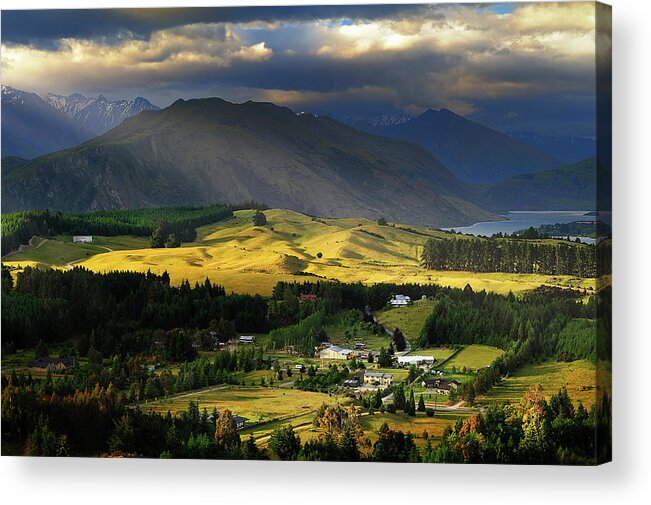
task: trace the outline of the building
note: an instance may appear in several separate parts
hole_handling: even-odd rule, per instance
[[[422,381],[422,386],[426,388],[432,392],[436,394],[448,396],[452,390],[456,390],[460,384],[458,381],[454,380],[449,381],[445,379],[435,378],[431,378]]]
[[[301,294],[300,296],[300,300],[301,302],[312,301],[317,301],[318,298],[316,294]]]
[[[239,339],[239,343],[242,344],[254,344],[256,340],[255,336],[240,336]]]
[[[241,430],[245,427],[246,423],[249,419],[242,416],[237,415],[233,415],[233,418],[235,422],[237,430]]]
[[[397,359],[398,364],[402,366],[408,366],[412,364],[416,366],[432,366],[436,361],[434,357],[430,356],[406,355],[402,356],[398,356]]]
[[[73,243],[92,243],[93,241],[93,237],[91,236],[73,236]]]
[[[348,387],[355,388],[360,386],[360,382],[359,378],[355,378],[353,379],[349,379],[344,381],[343,385],[344,387]]]
[[[408,296],[400,294],[396,294],[390,299],[389,304],[393,307],[401,307],[409,305],[411,302],[411,298]]]
[[[364,385],[371,386],[378,386],[385,387],[391,385],[393,382],[393,375],[385,373],[377,372],[371,372],[367,371],[364,374],[363,382],[364,380]]]
[[[74,367],[77,365],[76,357],[66,358],[58,358],[42,357],[37,360],[28,363],[28,367],[33,368],[39,368],[44,369],[49,372],[61,371],[67,368]]]
[[[319,358],[326,359],[338,359],[345,360],[350,359],[355,356],[354,351],[349,349],[345,349],[334,345],[330,345],[332,346],[326,348],[319,351]]]

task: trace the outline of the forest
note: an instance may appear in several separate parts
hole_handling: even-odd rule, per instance
[[[101,211],[76,214],[45,210],[18,211],[1,215],[2,235],[2,256],[16,249],[21,245],[26,244],[34,236],[71,235],[95,235],[112,236],[121,235],[150,236],[157,225],[164,222],[168,233],[174,233],[182,242],[194,241],[197,227],[216,222],[232,216],[232,207],[221,204],[215,204],[207,206],[186,206],[121,210]]]
[[[425,269],[482,272],[525,273],[534,273],[550,275],[570,275],[586,278],[598,276],[596,257],[598,248],[593,245],[572,243],[564,244],[537,242],[526,240],[514,240],[497,238],[485,239],[437,239],[429,238],[425,244],[421,256],[421,264]]]

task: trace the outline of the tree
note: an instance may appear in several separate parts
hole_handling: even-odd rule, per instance
[[[164,245],[165,245],[166,248],[175,248],[180,247],[181,243],[176,234],[172,233],[168,234],[168,235]]]
[[[39,358],[48,356],[48,349],[47,345],[43,340],[39,340],[35,350],[36,352],[36,356]]]
[[[419,399],[418,406],[417,410],[420,412],[425,412],[426,410],[425,404],[424,402],[423,395],[421,394]]]
[[[302,449],[300,439],[291,425],[286,425],[288,426],[276,428],[272,434],[269,441],[269,448],[282,460],[295,460]]]
[[[241,440],[237,430],[237,426],[233,416],[230,410],[225,409],[219,416],[216,422],[214,436],[216,444],[223,449],[229,449],[240,446]]]
[[[399,352],[404,351],[406,348],[406,341],[404,337],[404,336],[399,328],[395,328],[394,332],[393,333],[393,343],[395,343],[395,349]]]
[[[150,237],[150,248],[161,248],[165,247],[166,234],[165,233],[167,228],[166,223],[160,221],[155,224]]]
[[[264,213],[260,210],[256,210],[252,218],[252,223],[253,221],[254,226],[263,226],[267,224],[267,219]]]
[[[414,394],[413,389],[412,389],[410,393],[410,396],[408,401],[405,407],[405,411],[408,415],[413,416],[417,415],[416,414],[416,410]]]
[[[377,222],[379,226],[386,226],[387,224],[386,218],[382,217],[380,218],[379,218]]]

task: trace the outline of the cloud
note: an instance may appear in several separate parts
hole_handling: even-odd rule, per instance
[[[594,96],[595,48],[595,5],[586,2],[554,4],[508,4],[508,8],[492,9],[483,5],[449,4],[406,6],[361,6],[195,9],[149,9],[84,11],[44,11],[13,11],[3,14],[2,66],[4,83],[39,92],[79,92],[119,95],[132,91],[166,105],[180,97],[219,95],[230,100],[262,99],[301,109],[324,109],[343,116],[399,110],[417,114],[426,109],[446,107],[497,125],[520,121],[534,122],[533,112],[551,122],[544,109],[552,104],[558,120],[589,130],[590,98]],[[583,119],[574,122],[569,116],[569,110]],[[610,38],[602,36],[606,47]]]

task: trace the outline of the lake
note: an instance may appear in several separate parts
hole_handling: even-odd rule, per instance
[[[460,227],[444,228],[444,230],[453,230],[467,234],[478,236],[490,236],[495,233],[500,233],[511,234],[514,232],[532,227],[536,228],[544,224],[567,223],[580,220],[596,220],[596,215],[584,215],[590,211],[586,210],[584,211],[511,211],[504,215],[505,221],[495,221],[479,222],[470,226]],[[602,221],[610,224],[611,220],[610,213],[600,213],[598,218]],[[594,243],[595,239],[587,237],[578,237],[583,242],[588,243]],[[577,237],[570,237],[574,239]]]

